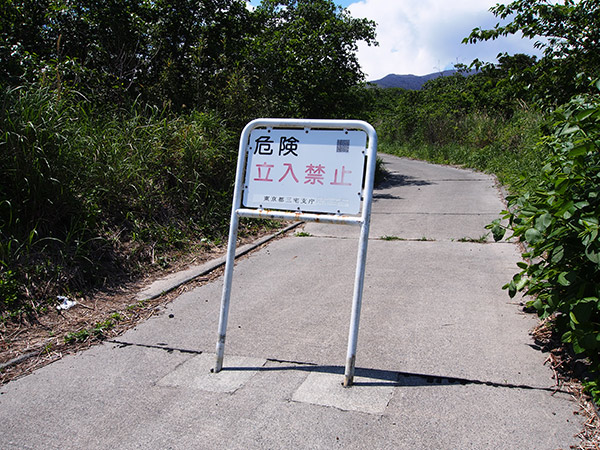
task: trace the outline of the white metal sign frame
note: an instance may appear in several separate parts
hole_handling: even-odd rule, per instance
[[[344,380],[344,387],[352,384],[355,370],[356,350],[363,290],[373,188],[376,164],[377,136],[373,127],[366,122],[357,120],[285,119],[256,119],[245,126],[240,138],[223,288],[219,321],[216,362],[214,373],[222,370],[239,220],[241,217],[278,219],[356,225],[361,227],[357,260]],[[356,153],[357,133],[366,136],[366,144],[360,149],[361,161],[360,176],[357,172],[356,155],[352,156],[352,160],[337,160],[341,165],[334,170],[332,181],[325,181],[323,175],[324,167],[306,165],[306,171],[301,176],[307,178],[300,183],[291,163],[284,163],[285,159],[279,160],[283,175],[278,174],[280,184],[291,175],[306,195],[302,198],[286,195],[287,191],[278,196],[254,194],[263,186],[251,182],[275,180],[268,171],[275,169],[275,164],[265,159],[258,159],[251,165],[254,155],[273,156],[297,155],[298,132],[317,136],[311,142],[313,152],[330,152],[331,145],[337,145],[337,153],[341,153],[340,158],[345,158],[344,153]],[[319,131],[336,131],[349,135],[352,139],[337,139],[335,144],[318,141],[326,134]],[[329,194],[327,183],[336,187],[352,186],[353,191],[336,190],[333,196]],[[315,195],[314,192],[328,192],[323,196]],[[322,190],[311,191],[311,184]],[[353,195],[357,196],[358,202],[353,200]],[[359,192],[354,191],[360,186]]]

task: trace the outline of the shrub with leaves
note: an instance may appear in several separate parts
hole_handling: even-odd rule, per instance
[[[544,138],[540,143],[550,153],[537,189],[524,195],[509,198],[509,212],[505,212],[504,219],[508,219],[508,229],[527,246],[526,261],[518,264],[521,269],[506,286],[512,298],[519,291],[533,298],[528,304],[535,307],[541,317],[555,316],[556,330],[561,334],[563,342],[571,344],[575,353],[585,355],[589,360],[596,375],[600,374],[600,242],[599,232],[600,208],[600,96],[577,96],[556,112],[556,122],[553,134]],[[600,386],[597,381],[588,381],[588,387],[596,401],[600,401]],[[502,238],[505,231],[498,220],[490,226],[497,240]]]

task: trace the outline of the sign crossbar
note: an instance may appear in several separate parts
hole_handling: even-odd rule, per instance
[[[354,225],[360,226],[360,232],[344,379],[343,386],[350,387],[354,379],[357,342],[362,301],[373,188],[376,164],[377,136],[373,127],[366,122],[357,120],[337,120],[257,119],[247,124],[240,137],[236,176],[232,206],[216,351],[216,362],[213,372],[221,372],[223,364],[238,228],[240,217],[280,219]]]

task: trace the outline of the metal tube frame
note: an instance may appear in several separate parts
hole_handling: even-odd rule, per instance
[[[352,385],[355,371],[356,352],[363,292],[369,230],[376,162],[377,142],[377,135],[373,127],[366,122],[357,120],[328,120],[312,119],[308,120],[292,119],[257,119],[247,124],[240,137],[234,192],[231,215],[224,280],[219,320],[218,337],[216,348],[216,363],[213,372],[222,371],[231,292],[239,219],[241,217],[285,219],[339,224],[360,225],[361,229],[360,233],[350,326],[343,386],[348,387]],[[368,137],[366,173],[362,196],[363,200],[361,216],[292,212],[275,210],[242,208],[242,198],[247,148],[251,132],[260,127],[277,128],[304,128],[349,130],[353,129],[365,131]]]

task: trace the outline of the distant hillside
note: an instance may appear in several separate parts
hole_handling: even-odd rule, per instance
[[[455,74],[458,70],[447,70],[443,71],[421,76],[411,75],[402,75],[390,74],[379,80],[372,81],[368,82],[382,88],[400,88],[410,90],[420,90],[425,82],[442,76],[450,76]]]

